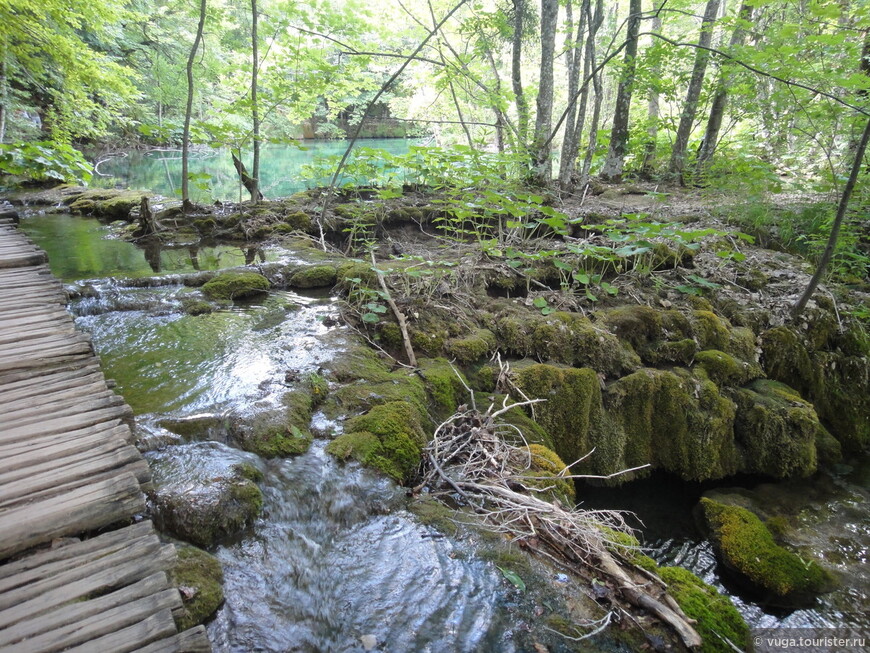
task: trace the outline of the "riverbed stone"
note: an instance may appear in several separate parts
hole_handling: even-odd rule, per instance
[[[130,220],[131,212],[140,205],[143,196],[151,197],[151,194],[138,191],[106,189],[91,189],[79,194],[69,205],[69,211],[75,214],[91,215],[95,217],[113,220]]]
[[[233,271],[218,274],[202,286],[202,292],[211,299],[224,300],[239,299],[264,294],[270,289],[269,281],[261,274],[254,272],[237,272]]]
[[[307,289],[328,287],[332,287],[336,282],[337,277],[336,268],[331,265],[316,265],[303,268],[294,273],[289,280],[289,285],[294,288]]]
[[[246,477],[240,463],[252,462],[242,453],[215,442],[198,442],[165,449],[148,455],[152,469],[153,487],[148,496],[155,523],[159,529],[201,547],[208,547],[239,535],[251,525],[262,509],[263,497],[257,484]]]
[[[718,559],[737,580],[761,595],[768,604],[786,607],[795,607],[811,604],[819,594],[833,590],[836,586],[836,580],[830,572],[813,561],[807,561],[775,543],[773,536],[757,516],[745,508],[720,503],[705,497],[699,503],[697,514],[700,524],[712,542]]]
[[[199,548],[184,544],[176,544],[177,556],[176,563],[169,573],[171,584],[179,588],[182,596],[183,606],[181,612],[174,617],[180,632],[206,622],[224,602],[222,566],[216,557]]]

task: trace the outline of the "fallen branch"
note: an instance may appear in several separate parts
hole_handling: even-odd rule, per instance
[[[405,317],[398,307],[393,299],[391,294],[381,273],[376,267],[376,262],[374,254],[374,250],[370,251],[373,269],[377,277],[385,298],[397,320],[402,335],[405,351],[408,358],[409,365],[414,368],[418,367],[410,337],[408,331]]]

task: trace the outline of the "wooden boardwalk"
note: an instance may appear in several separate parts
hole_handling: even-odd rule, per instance
[[[6,219],[0,219],[0,652],[91,651],[95,653],[210,651],[203,626],[178,634],[173,618],[182,603],[179,591],[170,585],[166,573],[175,561],[175,547],[160,542],[150,521],[134,523],[134,516],[145,512],[142,487],[150,481],[149,467],[132,443],[130,408],[108,388],[87,335],[77,331],[65,308],[66,298],[61,284],[48,272],[46,256]]]

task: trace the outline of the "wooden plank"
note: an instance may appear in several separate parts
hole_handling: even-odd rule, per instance
[[[155,534],[138,540],[126,547],[90,561],[86,564],[56,573],[37,582],[22,586],[0,595],[0,630],[18,623],[49,612],[58,607],[85,597],[102,594],[122,588],[158,572],[168,570],[177,558],[174,546],[161,544]]]
[[[37,411],[42,412],[49,410],[53,406],[87,397],[94,399],[116,393],[108,389],[103,379],[96,375],[85,378],[78,384],[68,382],[64,385],[47,388],[42,387],[21,394],[16,398],[8,399],[0,392],[0,398],[6,410],[0,417],[0,423],[6,422],[11,423],[20,416]]]
[[[102,444],[108,442],[122,441],[131,444],[131,436],[129,428],[125,425],[117,426],[117,420],[114,426],[104,424],[96,425],[92,434],[86,435],[81,434],[91,429],[77,431],[73,434],[53,435],[32,441],[31,440],[7,445],[0,445],[0,460],[4,461],[4,470],[12,470],[25,465],[34,465],[44,461],[54,460],[81,452],[91,451]]]
[[[128,472],[118,477],[71,490],[62,497],[29,505],[21,506],[0,512],[0,559],[56,537],[92,530],[123,520],[145,508],[138,480],[134,475]]]
[[[122,412],[129,410],[122,398],[110,390],[106,389],[101,392],[93,392],[85,399],[77,395],[66,394],[61,397],[45,397],[51,403],[41,403],[35,402],[33,407],[19,408],[0,418],[0,426],[8,429],[58,416],[102,409],[111,406],[120,406]]]
[[[98,357],[94,356],[67,362],[54,361],[41,368],[17,372],[7,372],[0,375],[0,382],[3,388],[11,387],[16,383],[15,387],[19,387],[17,384],[25,385],[28,382],[40,382],[36,379],[66,372],[72,372],[89,369],[90,370],[99,369],[99,364]]]
[[[95,425],[107,420],[124,419],[127,413],[119,415],[119,407],[112,407],[106,409],[93,411],[81,414],[57,417],[40,422],[36,426],[32,425],[0,431],[0,444],[16,442],[36,436],[46,435],[74,430]]]
[[[154,533],[153,524],[147,520],[85,540],[70,542],[54,548],[33,553],[0,566],[0,595],[17,586],[31,583],[52,574],[69,569],[72,565],[79,565],[127,546],[135,540],[147,537]]]
[[[175,635],[176,630],[171,611],[165,610],[137,624],[89,642],[79,647],[67,649],[66,653],[106,653],[110,651],[114,653],[129,653],[157,640]]]
[[[136,650],[135,653],[212,653],[212,648],[207,636],[205,626],[199,625],[168,639],[158,641]]]
[[[15,383],[6,383],[0,390],[0,401],[10,404],[22,398],[40,396],[74,387],[78,385],[102,384],[106,388],[105,379],[97,367],[83,368],[77,370],[23,379]]]
[[[63,499],[66,493],[105,481],[111,481],[126,473],[132,474],[140,484],[140,491],[143,491],[143,485],[150,483],[150,469],[144,459],[139,458],[122,466],[110,468],[102,471],[96,470],[89,477],[76,476],[69,478],[60,478],[46,488],[39,490],[34,488],[31,494],[15,498],[11,497],[7,500],[0,503],[0,510],[9,510],[39,503],[49,503]]]
[[[84,644],[105,636],[113,635],[119,630],[139,624],[153,616],[181,604],[181,598],[176,588],[149,595],[112,607],[108,607],[104,611],[80,618],[77,622],[56,628],[17,643],[20,650],[30,653],[50,653],[54,651],[61,651],[73,646]]]
[[[165,572],[158,572],[121,589],[90,600],[65,604],[37,619],[26,620],[8,628],[0,630],[0,646],[8,646],[43,633],[47,633],[69,625],[76,624],[79,620],[99,614],[115,606],[120,606],[165,590],[170,586]],[[33,642],[26,642],[26,646],[33,647]]]

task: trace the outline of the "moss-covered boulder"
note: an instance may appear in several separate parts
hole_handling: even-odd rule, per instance
[[[210,313],[215,310],[215,306],[211,303],[203,299],[187,296],[189,297],[184,297],[180,300],[183,311],[190,315],[201,315]]]
[[[622,378],[610,385],[604,395],[604,404],[614,428],[599,439],[595,457],[599,473],[609,473],[649,463],[656,468],[667,470],[686,480],[704,480],[720,478],[738,472],[739,455],[734,439],[733,427],[736,405],[721,393],[716,385],[708,379],[693,376],[688,371],[677,368],[673,371],[644,369]]]
[[[282,399],[284,410],[258,412],[251,423],[239,423],[233,431],[234,438],[239,447],[265,458],[284,457],[301,454],[308,450],[313,440],[309,427],[314,407],[323,401],[328,391],[328,386],[323,378],[315,374],[310,374],[303,380],[299,389],[287,392]]]
[[[554,451],[564,460],[575,461],[589,453],[593,447],[609,444],[601,441],[605,434],[602,424],[602,400],[600,383],[597,374],[590,368],[571,368],[542,364],[515,367],[515,384],[526,398],[547,400],[527,409],[534,414],[536,420],[552,438]]]
[[[698,508],[699,521],[710,537],[719,560],[738,580],[761,595],[765,601],[773,605],[792,607],[810,604],[819,594],[833,590],[837,583],[831,573],[814,562],[805,560],[775,543],[773,536],[757,516],[744,508],[722,504],[703,497]]]
[[[305,289],[331,287],[336,283],[337,277],[336,268],[331,265],[316,265],[300,269],[289,278],[289,286],[296,288]]]
[[[74,214],[92,215],[96,217],[112,220],[128,220],[132,210],[139,207],[142,196],[150,194],[137,191],[106,189],[92,189],[84,192],[69,204],[69,210]]]
[[[263,497],[259,487],[246,476],[240,463],[246,462],[244,455],[216,442],[198,442],[149,453],[154,486],[148,496],[152,514],[159,529],[201,547],[207,547],[237,536],[251,525],[262,509]]]
[[[496,339],[494,334],[490,331],[486,329],[478,329],[468,336],[460,338],[454,338],[447,341],[445,345],[445,349],[449,356],[453,357],[463,364],[470,364],[491,353],[496,348]]]
[[[778,478],[809,476],[816,470],[817,462],[816,442],[822,439],[827,445],[826,433],[819,421],[813,406],[802,399],[796,391],[782,383],[768,380],[757,380],[750,385],[735,392],[734,397],[738,408],[735,423],[735,436],[741,448],[744,460],[742,466],[743,471],[765,474]]]
[[[345,432],[327,445],[326,451],[342,460],[352,459],[378,470],[400,482],[409,480],[419,465],[422,448],[425,444],[426,438],[419,412],[412,404],[402,401],[396,401],[373,407],[366,415],[349,420]]]
[[[589,367],[609,377],[617,377],[640,367],[640,359],[628,343],[624,343],[603,327],[595,325],[587,318],[576,313],[558,312],[545,316],[528,313],[514,312],[493,317],[491,329],[495,334],[500,350],[509,354],[579,367]]]
[[[212,617],[224,601],[223,587],[223,571],[220,563],[216,557],[196,547],[182,544],[176,545],[177,555],[176,563],[169,574],[171,584],[179,588],[183,601],[182,611],[174,615],[179,631],[183,631],[205,622]]]
[[[845,451],[864,451],[870,444],[870,375],[868,371],[870,360],[862,340],[841,336],[834,342],[820,339],[819,344],[830,348],[818,351],[793,328],[782,326],[767,330],[762,335],[763,365],[768,377],[792,386],[806,399],[812,402],[818,415],[842,445]]]
[[[695,356],[696,365],[705,371],[708,377],[718,385],[739,386],[743,385],[754,379],[761,377],[763,373],[759,365],[740,360],[729,354],[719,350],[705,350],[698,352]]]
[[[678,604],[685,614],[696,622],[694,626],[702,640],[701,653],[731,653],[735,650],[748,650],[749,628],[742,616],[727,597],[689,571],[679,567],[659,567],[656,572],[667,585],[668,592]]]
[[[238,272],[232,271],[219,274],[203,285],[202,290],[207,297],[218,300],[230,300],[244,298],[266,293],[270,287],[269,281],[263,275],[253,272]]]
[[[466,387],[468,383],[461,371],[454,367],[444,358],[436,359],[418,359],[418,367],[425,383],[426,389],[432,404],[434,416],[445,419],[454,413],[460,404],[468,404],[470,396]]]

